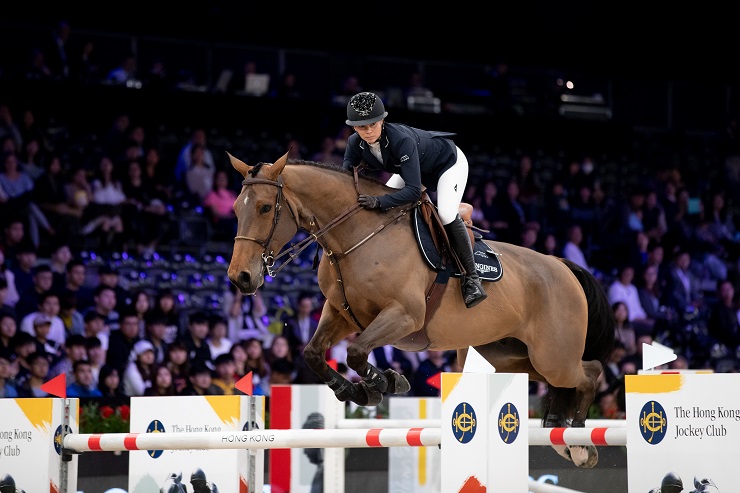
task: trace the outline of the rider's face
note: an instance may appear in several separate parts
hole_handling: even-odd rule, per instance
[[[384,119],[367,125],[357,126],[353,126],[353,128],[364,141],[370,144],[375,143],[380,137],[382,131]]]

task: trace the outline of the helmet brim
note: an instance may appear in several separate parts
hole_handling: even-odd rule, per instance
[[[389,112],[385,111],[382,115],[362,120],[351,120],[347,119],[346,124],[350,126],[359,126],[368,125],[377,122],[386,118]]]

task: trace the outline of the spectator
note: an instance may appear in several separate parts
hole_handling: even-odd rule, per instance
[[[16,320],[16,315],[15,308],[7,303],[8,293],[8,284],[5,278],[0,275],[0,315],[6,315]]]
[[[112,330],[109,335],[109,340],[105,363],[117,369],[119,374],[123,376],[128,364],[131,360],[132,351],[134,351],[136,343],[140,340],[139,333],[138,318],[135,313],[131,311],[127,311],[121,317],[120,329]],[[145,346],[141,345],[140,348]]]
[[[268,330],[268,323],[265,323],[264,319],[267,315],[267,308],[261,293],[259,290],[252,296],[245,296],[232,285],[225,294],[225,299],[224,306],[228,307],[227,311],[229,323],[229,338],[233,341],[242,341],[251,338],[257,338],[266,345],[271,341],[273,335]]]
[[[24,332],[18,331],[12,341],[13,352],[15,355],[14,366],[17,368],[16,373],[16,384],[23,380],[30,372],[30,365],[28,361],[28,356],[36,351],[36,342],[34,336]]]
[[[209,323],[209,333],[206,342],[210,350],[211,360],[215,362],[216,358],[220,355],[230,353],[233,342],[229,339],[227,334],[228,330],[228,325],[226,319],[220,316],[213,316]]]
[[[117,403],[125,398],[121,388],[121,382],[120,375],[117,369],[108,365],[103,365],[100,369],[98,380],[98,388],[102,394],[103,402]]]
[[[65,20],[59,20],[52,31],[50,42],[44,50],[43,49],[51,77],[55,79],[68,79],[72,74],[72,58],[69,46],[69,41],[72,30],[69,22]]]
[[[51,289],[58,293],[61,293],[66,283],[67,266],[73,257],[70,245],[63,241],[57,240],[50,251],[50,266],[53,278]]]
[[[99,162],[97,173],[91,183],[92,201],[88,207],[92,209],[91,215],[96,218],[102,218],[100,225],[101,229],[104,234],[103,243],[107,248],[111,248],[115,245],[122,245],[124,232],[123,207],[127,200],[121,181],[114,174],[114,162],[109,156],[102,156]]]
[[[11,360],[7,354],[0,352],[0,398],[15,398],[19,396],[12,377],[12,367]]]
[[[81,312],[77,308],[77,300],[76,296],[68,292],[63,292],[60,296],[60,310],[59,315],[63,322],[66,334],[82,334],[84,331],[84,318]]]
[[[169,344],[173,342],[177,337],[180,331],[179,325],[180,323],[180,315],[174,293],[168,289],[161,289],[157,296],[155,304],[152,310],[152,315],[160,318],[164,320],[166,327],[164,341]]]
[[[244,377],[250,371],[247,365],[248,356],[244,345],[240,342],[238,342],[233,344],[229,353],[234,361],[235,369],[235,377],[237,381]]]
[[[629,320],[633,325],[637,333],[652,333],[654,325],[654,320],[648,318],[647,315],[640,302],[638,290],[634,282],[635,268],[626,264],[621,266],[617,278],[610,284],[607,292],[607,296],[610,303],[622,302],[626,305],[629,316]]]
[[[200,127],[194,129],[191,134],[189,140],[180,150],[178,154],[175,166],[174,173],[175,182],[184,186],[187,171],[192,167],[192,148],[198,146],[202,147],[203,151],[203,162],[207,168],[214,170],[216,169],[215,161],[211,150],[209,150],[206,130]]]
[[[612,311],[614,315],[615,325],[615,339],[624,349],[627,356],[635,354],[637,350],[636,344],[637,334],[629,319],[629,311],[627,305],[621,301],[617,301],[612,304]]]
[[[24,316],[20,323],[20,327],[22,331],[32,334],[35,332],[34,326],[41,320],[48,322],[49,326],[48,339],[55,344],[60,346],[64,344],[67,336],[64,323],[59,316],[60,310],[60,305],[59,296],[52,291],[45,291],[39,295],[39,300],[37,310]]]
[[[583,232],[581,226],[577,224],[572,224],[567,229],[567,240],[563,248],[563,257],[575,263],[590,272],[592,272],[592,270],[588,263],[584,251],[581,246],[583,241]]]
[[[14,307],[19,299],[19,295],[16,286],[14,273],[8,266],[3,248],[0,246],[0,277],[5,283],[7,291],[3,300],[3,305],[12,308],[14,313],[15,313]]]
[[[7,269],[15,269],[17,266],[17,254],[19,249],[23,247],[32,247],[31,243],[26,236],[25,227],[22,217],[15,213],[8,215],[2,215],[3,227],[3,234],[0,238],[0,251],[2,251],[4,256],[4,264]],[[0,205],[2,200],[2,187],[0,187]]]
[[[141,165],[139,161],[135,159],[127,162],[128,173],[122,184],[123,191],[127,198],[122,210],[125,227],[130,233],[139,254],[152,254],[167,232],[167,217],[168,212],[165,203],[159,198],[153,185],[143,179]]]
[[[178,339],[168,345],[168,356],[166,364],[170,370],[172,374],[175,387],[177,393],[180,395],[188,383],[189,372],[191,364],[188,358],[188,351],[183,342]]]
[[[101,315],[104,321],[104,328],[103,333],[109,336],[114,331],[118,329],[120,325],[120,313],[115,309],[117,305],[116,290],[108,284],[101,282],[93,289],[93,305],[86,310],[83,315],[90,311],[95,311]],[[137,318],[137,328],[138,326],[138,316]]]
[[[139,320],[139,336],[144,337],[146,333],[146,329],[147,321],[152,311],[150,298],[148,293],[145,291],[140,289],[134,291],[127,296],[128,307],[136,313]],[[159,362],[161,362],[164,358],[164,352],[162,352],[162,356]],[[127,293],[129,290],[124,289]]]
[[[55,364],[63,357],[64,353],[63,345],[49,338],[49,335],[52,324],[51,319],[45,315],[39,314],[33,320],[34,340],[36,347],[36,351],[45,355],[49,361],[50,367]],[[49,373],[49,368],[46,368],[47,374]]]
[[[76,362],[84,360],[87,364],[92,375],[92,371],[87,356],[87,349],[85,343],[85,337],[79,334],[72,334],[67,337],[63,349],[63,356],[51,366],[49,374],[50,379],[55,377],[63,373],[67,375],[66,379],[68,383],[76,377],[74,369]]]
[[[185,184],[188,194],[190,202],[194,205],[203,206],[205,198],[213,189],[214,185],[215,171],[215,167],[208,165],[205,159],[205,147],[198,145],[194,145],[191,149],[191,155],[190,166],[185,173]]]
[[[52,291],[53,283],[53,274],[49,264],[39,264],[32,268],[31,273],[32,285],[23,289],[19,292],[20,298],[15,306],[16,314],[21,320],[29,314],[38,310],[43,300],[42,295]],[[57,339],[57,335],[62,335],[55,333],[53,338]],[[58,341],[63,343],[63,337]],[[59,301],[58,294],[56,300]]]
[[[168,344],[165,340],[167,330],[166,319],[161,316],[154,313],[151,313],[146,316],[144,339],[150,342],[154,348],[155,354],[155,362],[158,366],[166,363],[168,355]]]
[[[17,324],[15,318],[10,314],[0,312],[0,355],[4,355],[8,360],[12,360],[15,356],[14,351],[13,342],[17,332]]]
[[[689,251],[683,247],[679,247],[676,252],[667,273],[667,277],[665,283],[664,293],[666,306],[670,307],[680,317],[685,318],[687,314],[694,314],[702,305],[702,297],[698,280],[695,276],[689,269],[691,262],[691,255]]]
[[[18,397],[22,398],[45,397],[51,397],[48,393],[41,389],[42,385],[47,382],[50,364],[47,355],[40,351],[35,351],[27,356],[26,360],[29,367],[29,372],[25,378],[17,384]]]
[[[206,340],[209,332],[209,322],[207,316],[202,311],[198,311],[191,314],[188,319],[187,326],[187,331],[180,338],[188,352],[188,359],[192,364],[201,363],[209,368],[213,367],[210,348]]]
[[[717,293],[718,299],[710,308],[707,327],[710,335],[713,339],[722,344],[727,348],[729,354],[734,357],[740,347],[740,326],[738,319],[734,285],[730,280],[719,281],[717,288]]]
[[[236,376],[236,367],[233,356],[227,352],[218,355],[215,359],[214,365],[215,367],[215,376],[213,379],[213,384],[222,389],[224,395],[230,395],[241,394],[241,392],[236,389],[235,385],[237,381]]]
[[[195,362],[190,368],[188,380],[188,385],[182,390],[182,395],[196,396],[215,395],[223,395],[223,390],[214,384],[213,383],[211,370],[206,366],[200,362]]]
[[[119,65],[109,71],[105,79],[106,82],[116,85],[122,85],[128,87],[138,88],[141,87],[141,82],[137,76],[137,60],[135,54],[128,54],[120,60]]]
[[[109,337],[105,330],[105,320],[103,315],[94,310],[92,310],[85,313],[84,318],[84,329],[83,334],[87,339],[94,338],[100,342],[104,356],[103,360],[105,361],[108,347],[109,347]]]
[[[155,357],[154,346],[148,341],[139,339],[133,346],[132,352],[124,371],[122,380],[123,392],[126,395],[131,397],[144,395],[145,390],[153,385],[155,364]],[[127,323],[127,319],[125,318],[121,330]]]
[[[269,384],[270,370],[269,363],[264,352],[262,340],[255,338],[249,338],[242,342],[246,352],[247,358],[245,365],[246,374],[252,373],[253,388],[255,393],[252,395],[259,395],[270,396],[270,391]]]
[[[34,200],[34,183],[31,177],[20,169],[18,159],[14,152],[5,152],[0,157],[0,162],[3,166],[0,175],[0,212],[7,214],[11,211],[25,219],[29,234],[29,239],[37,249],[41,243],[41,230],[45,231],[50,237],[56,233],[44,213]]]
[[[296,309],[293,316],[288,317],[285,323],[282,334],[286,338],[289,344],[293,358],[301,357],[304,349],[315,333],[318,326],[318,320],[314,317],[315,303],[313,295],[309,292],[306,291],[299,293],[296,304]]]
[[[217,241],[222,240],[231,241],[236,234],[237,220],[233,205],[237,198],[237,194],[230,188],[229,177],[225,170],[217,170],[214,176],[213,187],[203,199],[203,206],[212,224],[212,238]]]
[[[34,288],[34,269],[37,263],[38,257],[37,249],[29,242],[23,242],[14,249],[15,253],[14,261],[11,268],[13,273],[16,289],[19,294],[31,293]],[[16,303],[16,310],[18,313],[18,303]],[[18,317],[23,316],[19,312]],[[23,314],[28,313],[27,309]]]
[[[157,397],[178,395],[173,379],[173,376],[169,368],[165,365],[155,365],[153,382],[152,385],[144,390],[144,396],[157,396]]]
[[[95,384],[98,385],[100,376],[101,369],[105,364],[106,353],[99,338],[95,336],[85,337],[85,346],[87,359],[90,363],[93,374]]]
[[[74,378],[73,383],[67,385],[67,397],[73,398],[75,397],[79,398],[102,397],[103,395],[100,389],[96,386],[93,371],[90,362],[85,359],[75,360],[73,367],[73,372]]]

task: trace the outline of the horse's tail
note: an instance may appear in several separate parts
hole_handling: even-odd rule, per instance
[[[603,287],[597,279],[587,270],[567,259],[561,260],[570,268],[579,281],[584,291],[588,305],[588,318],[587,333],[583,357],[583,361],[599,360],[603,365],[614,345],[615,338],[614,329],[615,325],[614,316]]]

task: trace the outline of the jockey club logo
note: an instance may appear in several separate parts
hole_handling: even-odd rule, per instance
[[[165,429],[164,425],[158,420],[153,420],[148,426],[145,433],[164,433]],[[147,452],[150,456],[150,457],[155,459],[161,456],[164,450],[148,450]]]
[[[655,445],[661,442],[667,433],[667,416],[663,407],[657,401],[649,401],[643,407],[640,413],[640,419],[639,421],[641,434],[644,440],[650,444]]]
[[[521,423],[518,411],[515,405],[511,403],[506,403],[500,410],[498,424],[499,435],[504,443],[510,444],[514,442],[518,435]]]
[[[62,433],[62,425],[60,425],[56,428],[53,439],[53,444],[55,451],[58,455],[62,455],[63,445],[63,436],[69,434],[73,433],[71,427],[68,425],[64,425],[65,433]]]
[[[455,409],[452,420],[452,429],[454,437],[461,443],[468,443],[474,437],[477,427],[477,420],[475,411],[470,404],[466,402],[461,402]]]

